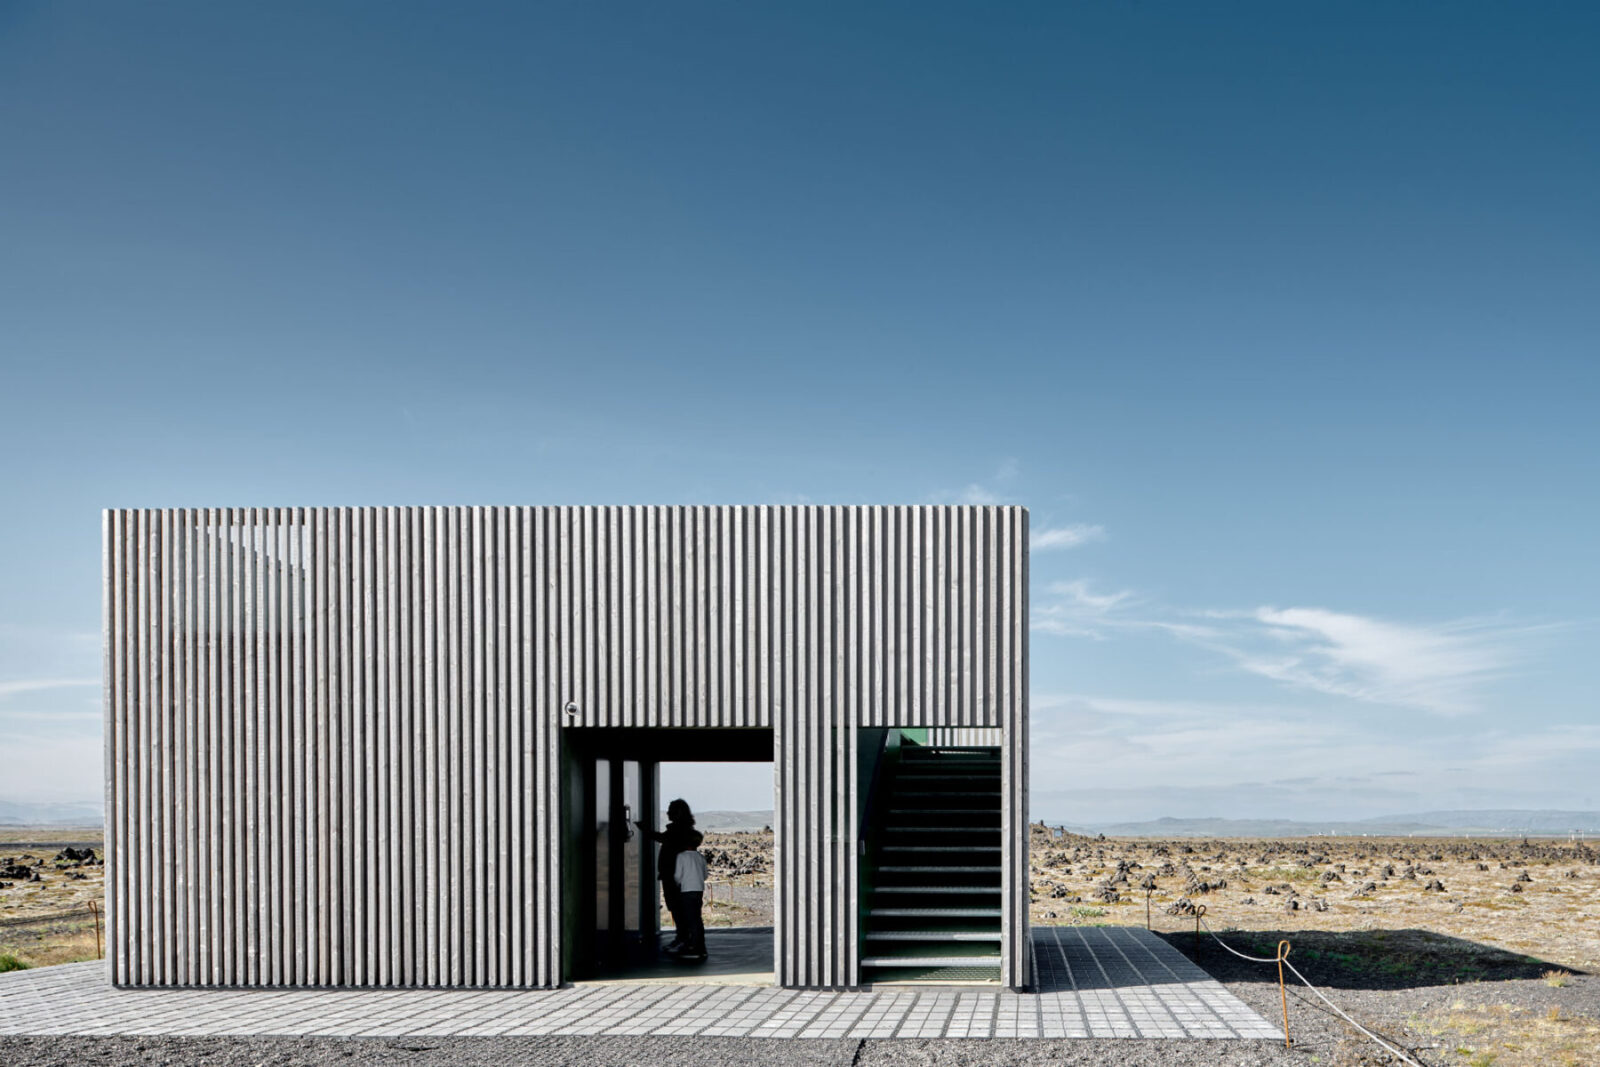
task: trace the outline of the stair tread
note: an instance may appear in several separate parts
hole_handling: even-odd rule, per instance
[[[981,770],[977,768],[960,769],[933,765],[902,768],[898,776],[902,780],[977,779],[988,779],[1003,778],[1002,772],[998,770]]]
[[[869,908],[868,914],[889,917],[911,917],[934,918],[940,917],[959,918],[974,918],[1001,917],[1002,912],[1000,908],[932,908],[900,907],[878,908]]]
[[[991,746],[904,748],[883,786],[876,817],[878,830],[871,854],[873,869],[892,880],[925,882],[959,880],[985,882],[979,885],[874,885],[870,890],[860,943],[862,968],[878,979],[909,985],[996,984],[1000,977],[1002,934],[1001,885],[1003,769],[997,749]],[[927,845],[895,842],[938,841]],[[940,834],[945,840],[915,835]]]
[[[958,763],[933,763],[919,764],[903,767],[899,771],[897,777],[913,779],[954,777],[1003,778],[1003,769],[983,763],[971,762]]]
[[[986,753],[981,750],[970,750],[961,752],[936,755],[922,752],[902,750],[900,762],[902,766],[910,764],[921,765],[944,763],[1001,763],[1000,755]]]
[[[939,778],[961,779],[966,778],[993,778],[1002,777],[1002,771],[996,770],[979,772],[973,771],[964,772],[935,764],[913,765],[900,768],[899,774],[901,777],[924,778],[934,779]]]
[[[922,930],[920,931],[867,931],[863,938],[867,940],[900,941],[942,941],[963,942],[1000,941],[1004,937],[999,930],[984,931]]]
[[[993,807],[983,808],[968,808],[934,807],[913,808],[901,807],[888,809],[888,814],[964,814],[992,816],[998,818],[1001,813]]]
[[[921,768],[982,767],[1001,767],[1000,759],[989,758],[965,757],[959,758],[952,758],[903,761],[900,767]]]
[[[886,844],[881,846],[882,851],[909,852],[961,852],[984,851],[1001,851],[1001,846],[993,845],[896,845]]]
[[[910,989],[937,987],[957,988],[974,986],[1000,988],[999,968],[992,966],[974,967],[896,968],[870,968],[872,988],[888,990],[903,987]]]
[[[861,960],[862,966],[875,967],[962,967],[992,965],[998,966],[1001,960],[999,954],[984,956],[938,956],[900,957],[866,957]]]
[[[916,893],[959,895],[998,894],[1002,891],[999,886],[875,886],[872,893],[893,893],[897,894]]]
[[[902,757],[900,766],[904,767],[908,766],[919,767],[972,765],[981,766],[1000,766],[1002,762],[999,757],[985,756],[973,754],[965,754],[958,756],[932,757]]]

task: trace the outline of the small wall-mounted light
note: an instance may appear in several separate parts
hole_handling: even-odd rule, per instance
[[[579,712],[579,707],[575,701],[568,701],[563,708],[568,717],[575,717]]]

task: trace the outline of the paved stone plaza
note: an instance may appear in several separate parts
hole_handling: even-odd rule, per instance
[[[1023,994],[983,989],[879,989],[840,993],[784,990],[768,986],[599,984],[549,991],[371,990],[121,990],[108,985],[104,963],[66,965],[0,975],[0,1034],[35,1035],[425,1036],[656,1035],[797,1038],[1283,1038],[1278,1030],[1160,938],[1135,927],[1044,927],[1033,930],[1040,992]]]

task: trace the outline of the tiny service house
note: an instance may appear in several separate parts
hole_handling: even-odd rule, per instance
[[[992,506],[506,506],[109,510],[103,515],[109,958],[119,986],[551,988],[653,953],[658,913],[653,852],[631,823],[659,820],[658,765],[667,761],[771,760],[774,784],[774,976],[782,987],[836,990],[886,981],[1030,986],[1027,871],[1028,519],[1025,508]]]

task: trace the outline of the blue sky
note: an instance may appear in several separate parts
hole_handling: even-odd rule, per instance
[[[1426,808],[1600,806],[1595,527],[1600,476],[1600,88],[1591,61],[1600,26],[1590,5],[1369,4],[713,5],[0,4],[0,490],[0,794],[68,800],[98,796],[98,509],[109,506],[377,503],[1020,502],[1033,511],[1034,813],[1077,823],[1159,815],[1369,815]],[[767,807],[752,784],[701,805]]]

